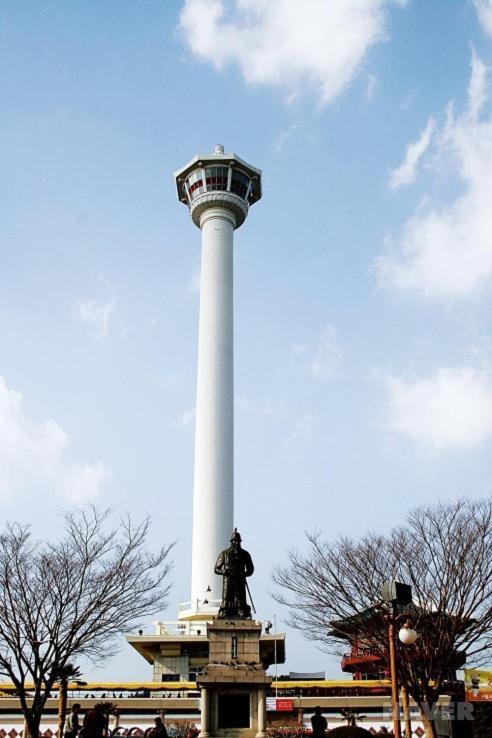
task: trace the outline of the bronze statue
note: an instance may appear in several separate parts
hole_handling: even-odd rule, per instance
[[[251,607],[247,604],[246,593],[247,585],[246,578],[253,574],[254,568],[250,554],[241,547],[241,536],[235,528],[231,538],[231,546],[220,553],[214,569],[215,574],[223,576],[223,590],[221,606],[217,618],[240,618],[247,619],[251,618]]]

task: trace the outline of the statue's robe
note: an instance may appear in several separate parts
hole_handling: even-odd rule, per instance
[[[246,578],[252,575],[254,568],[250,554],[242,548],[233,546],[221,552],[217,560],[214,570],[216,574],[223,576],[223,588],[222,601],[218,616],[220,618],[230,617],[245,618],[251,618],[251,607],[247,604],[246,591]]]

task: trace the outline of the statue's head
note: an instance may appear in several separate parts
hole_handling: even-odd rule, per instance
[[[237,528],[235,528],[231,536],[230,543],[235,547],[240,547],[241,543],[241,536],[239,532],[238,533]]]

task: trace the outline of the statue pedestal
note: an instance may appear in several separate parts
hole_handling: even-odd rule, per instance
[[[263,738],[266,734],[266,693],[272,681],[265,671],[260,659],[259,641],[261,632],[261,624],[251,620],[230,619],[232,620],[217,620],[208,625],[207,632],[210,646],[209,662],[197,679],[197,685],[201,691],[201,738],[216,736],[223,738]]]

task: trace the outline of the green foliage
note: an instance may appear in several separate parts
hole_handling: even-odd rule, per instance
[[[103,713],[107,715],[114,714],[117,710],[117,705],[110,701],[102,701],[95,704],[95,709],[100,709]]]
[[[72,663],[69,662],[62,666],[57,667],[54,671],[55,676],[58,681],[62,681],[69,682],[71,681],[76,682],[81,680],[82,674],[80,668]]]

